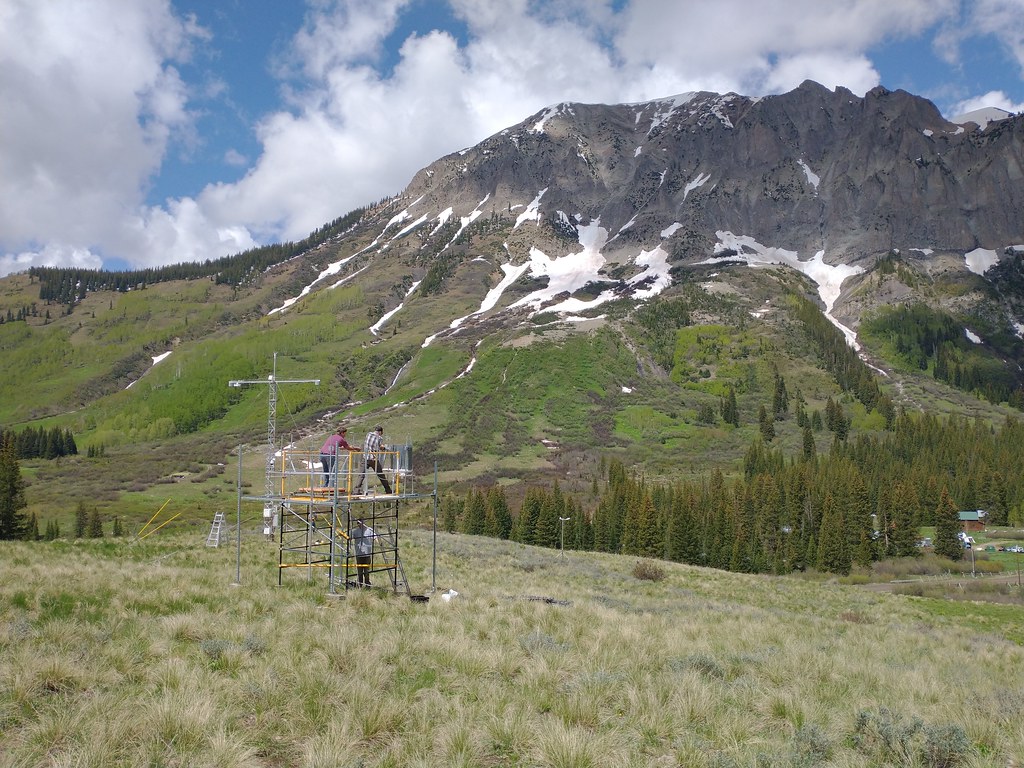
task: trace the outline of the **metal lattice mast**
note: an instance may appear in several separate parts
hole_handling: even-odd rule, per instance
[[[273,356],[273,367],[271,375],[265,380],[232,380],[227,383],[232,387],[240,387],[244,385],[268,384],[268,414],[267,437],[267,450],[265,468],[265,480],[264,495],[265,513],[273,511],[269,508],[275,496],[274,471],[276,448],[276,423],[277,401],[277,388],[279,384],[311,383],[318,386],[321,379],[289,380],[278,380],[276,373],[277,352]]]

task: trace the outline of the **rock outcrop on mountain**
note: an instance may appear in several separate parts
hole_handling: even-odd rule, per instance
[[[929,101],[904,92],[875,88],[862,98],[841,87],[833,91],[807,81],[789,93],[761,98],[698,92],[641,104],[601,105],[561,104],[547,109],[467,150],[442,158],[418,173],[403,196],[419,202],[410,214],[436,216],[451,207],[461,217],[475,210],[520,213],[534,199],[541,219],[557,229],[595,222],[620,238],[603,252],[659,242],[667,227],[682,225],[671,246],[672,259],[707,258],[721,230],[746,235],[768,246],[796,251],[804,259],[821,250],[827,263],[868,263],[894,249],[964,254],[978,248],[999,251],[1024,242],[1024,115],[988,124],[985,130],[948,122]]]

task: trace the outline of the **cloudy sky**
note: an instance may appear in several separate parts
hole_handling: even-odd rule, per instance
[[[807,78],[862,93],[878,84],[931,98],[947,118],[985,105],[1024,112],[1024,0],[439,0],[0,0],[0,276],[38,264],[123,269],[214,258],[264,243],[296,239],[357,207],[400,192],[418,169],[559,101],[634,102],[696,90],[762,95],[787,91]]]

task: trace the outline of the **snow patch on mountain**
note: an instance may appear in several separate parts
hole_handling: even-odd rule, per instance
[[[599,276],[599,270],[606,263],[601,251],[608,239],[608,231],[600,225],[600,219],[594,219],[592,224],[578,227],[579,244],[584,248],[580,252],[552,259],[537,247],[530,248],[530,275],[535,278],[548,277],[548,285],[523,297],[511,305],[512,308],[527,306],[538,312],[547,301],[564,292],[572,293],[592,282],[611,282],[606,278]],[[609,300],[602,295],[590,301],[584,301],[570,297],[557,305],[546,307],[546,311],[577,313]]]
[[[965,332],[966,338],[970,341],[975,344],[981,344],[982,340],[976,333],[972,332],[969,328],[965,328]]]
[[[684,187],[683,199],[685,200],[687,196],[692,190],[700,187],[710,180],[710,174],[701,173]]]
[[[564,103],[548,107],[543,113],[538,121],[531,127],[530,132],[537,133],[543,133],[545,124],[548,120],[561,114],[568,114],[573,116],[574,112],[568,104]]]
[[[815,191],[815,195],[817,193],[820,181],[820,177],[815,173],[811,169],[803,159],[799,159],[798,163],[801,167],[808,181],[813,187]]]
[[[364,250],[335,262],[330,263],[313,281],[304,287],[298,296],[288,299],[279,307],[273,309],[268,312],[268,316],[284,311],[294,304],[299,300],[310,293],[317,284],[329,277],[338,274],[343,266],[357,255],[367,249],[362,249]],[[331,286],[333,288],[345,281],[343,280]],[[351,279],[354,275],[350,275],[347,279]]]
[[[497,305],[506,289],[526,274],[535,279],[547,278],[547,285],[521,298],[509,306],[509,310],[527,306],[535,313],[540,311],[558,313],[563,321],[577,320],[571,316],[615,299],[620,295],[612,288],[603,291],[596,297],[588,301],[570,297],[554,305],[547,304],[563,293],[572,294],[588,285],[596,283],[619,284],[599,274],[606,261],[600,250],[609,242],[607,230],[600,226],[600,219],[595,219],[591,224],[578,226],[577,230],[581,251],[553,259],[536,247],[531,248],[529,260],[521,265],[504,264],[499,267],[504,273],[503,279],[487,293],[479,308],[470,314],[457,318],[449,324],[448,329],[457,332],[466,321],[490,310]],[[650,251],[641,251],[633,262],[644,270],[626,282],[634,289],[633,297],[641,301],[659,294],[672,284],[667,252],[659,245]],[[428,347],[443,331],[427,337],[420,347]]]
[[[651,135],[654,131],[671,118],[678,108],[688,103],[696,96],[696,92],[690,92],[663,99],[648,103],[656,108],[646,135]],[[638,126],[643,115],[644,109],[636,113],[636,123]]]
[[[453,208],[450,206],[437,215],[437,223],[434,229],[431,231],[430,236],[432,236],[446,224],[454,212]]]
[[[734,234],[728,231],[716,231],[719,241],[715,246],[715,253],[722,253],[726,255],[710,258],[700,263],[711,264],[733,261],[742,261],[751,266],[779,264],[786,265],[806,275],[817,284],[820,297],[825,306],[825,316],[843,333],[852,348],[859,350],[855,332],[838,322],[831,314],[834,305],[840,294],[843,282],[849,277],[865,272],[862,267],[843,264],[829,265],[824,262],[824,250],[819,251],[809,260],[801,261],[795,251],[761,245],[752,237]]]
[[[468,216],[460,217],[460,228],[442,250],[444,250],[454,243],[465,229],[482,214],[482,207],[490,197],[489,193],[481,200],[480,200],[475,208]]]
[[[172,351],[168,351],[152,357],[152,364],[143,375],[144,376],[154,367],[160,362],[172,354]],[[126,385],[125,389],[131,388],[138,380],[134,380]]]
[[[539,206],[541,200],[548,188],[543,188],[527,207],[525,211],[517,217],[513,230],[525,221],[535,221],[539,223],[540,217]]]
[[[396,306],[396,307],[382,316],[369,330],[375,336],[379,335],[379,331],[384,324],[392,317],[404,307],[404,300]],[[415,281],[407,291],[404,298],[408,298],[417,288],[421,281]]]
[[[977,275],[983,275],[990,268],[996,265],[999,260],[998,254],[993,250],[981,248],[977,248],[965,254],[965,261],[968,270]]]
[[[651,251],[642,251],[635,259],[635,265],[646,267],[644,271],[629,280],[628,284],[635,287],[647,281],[651,281],[649,287],[634,291],[633,298],[640,300],[651,298],[670,287],[672,282],[668,260],[668,253],[659,245]]]
[[[424,214],[398,232],[391,240],[391,243],[403,237],[412,231],[417,227],[426,222],[428,217]]]
[[[710,110],[711,114],[718,118],[721,123],[726,127],[731,129],[735,127],[723,110],[727,103],[735,99],[735,95],[726,95],[712,102]]]
[[[454,329],[459,327],[464,321],[472,317],[485,313],[495,306],[503,293],[530,268],[531,263],[527,262],[516,267],[510,264],[502,264],[500,268],[505,274],[502,280],[486,294],[479,308],[475,312],[457,319],[451,323],[450,328]]]

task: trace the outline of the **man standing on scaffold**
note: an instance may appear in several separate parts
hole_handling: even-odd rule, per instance
[[[374,470],[384,489],[385,494],[391,495],[392,490],[383,470],[383,458],[381,454],[386,450],[383,440],[383,426],[377,425],[375,429],[367,434],[364,443],[364,474],[366,490],[368,493],[370,482],[370,469]]]

